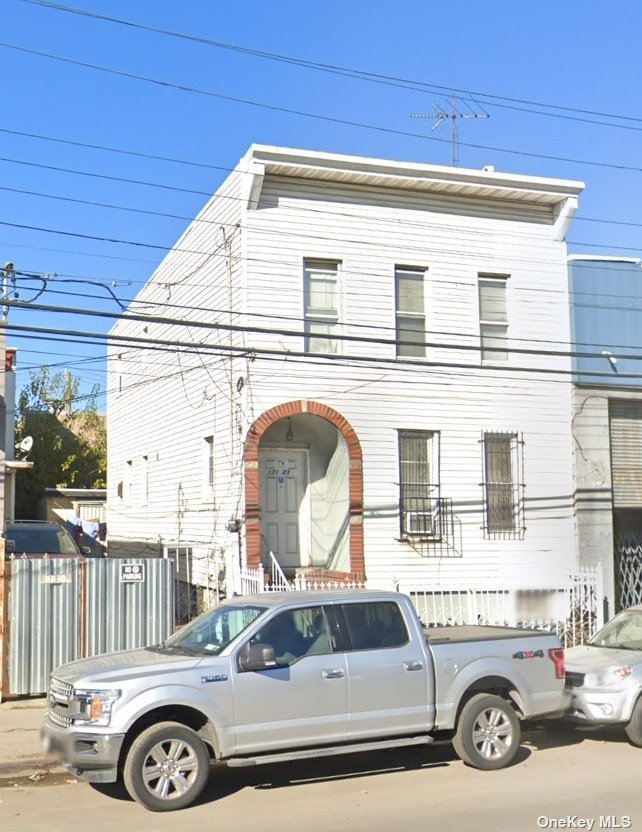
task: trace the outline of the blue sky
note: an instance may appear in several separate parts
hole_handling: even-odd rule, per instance
[[[368,83],[144,32],[11,0],[2,0],[0,71],[5,128],[232,168],[251,142],[449,164],[450,144],[325,122],[169,89],[17,52],[9,44],[271,104],[446,139],[446,127],[430,134],[430,124],[409,117],[445,101],[436,94]],[[80,8],[248,47],[440,85],[642,118],[640,102],[642,6],[636,2],[564,4],[542,0],[538,3],[466,2],[327,0],[323,3],[287,2],[249,2],[77,0]],[[206,197],[71,174],[0,160],[0,187],[0,218],[2,222],[171,246],[187,221],[61,201],[17,192],[29,191],[193,217]],[[578,122],[485,105],[490,119],[463,123],[461,142],[642,167],[642,132]],[[0,225],[0,261],[13,261],[17,269],[109,283],[121,298],[132,297],[163,255],[158,251]],[[0,133],[0,157],[118,177],[142,179],[209,193],[215,190],[226,172],[129,157]],[[498,170],[580,179],[587,183],[578,216],[638,222],[642,174],[461,146],[460,165],[473,168],[493,163]],[[49,363],[69,367],[86,385],[105,382],[101,347],[30,340],[9,335],[23,369]],[[620,246],[622,255],[638,256],[642,229],[578,220],[570,231],[570,251],[617,253]],[[118,312],[104,288],[54,280],[39,302]],[[11,310],[9,323],[106,332],[110,322],[31,310]]]

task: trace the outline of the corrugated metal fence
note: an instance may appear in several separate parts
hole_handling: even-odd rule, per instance
[[[46,692],[50,672],[59,665],[80,658],[116,650],[136,648],[164,640],[174,629],[174,578],[172,561],[155,558],[93,559],[63,558],[12,558],[5,561],[0,580],[0,600],[4,609],[0,639],[2,646],[0,665],[0,695],[3,699],[23,695],[32,695]]]

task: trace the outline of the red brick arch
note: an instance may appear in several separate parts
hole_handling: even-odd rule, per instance
[[[260,440],[267,429],[278,421],[299,414],[308,414],[318,416],[331,423],[342,435],[347,445],[349,465],[349,540],[350,574],[356,578],[365,579],[363,528],[363,478],[361,445],[354,430],[348,421],[336,410],[315,401],[299,400],[275,406],[262,414],[251,426],[246,437],[244,453],[245,515],[245,536],[248,567],[256,568],[261,562],[260,503],[259,452]]]

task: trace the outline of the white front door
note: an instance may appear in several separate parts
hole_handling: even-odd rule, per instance
[[[276,557],[281,567],[290,568],[305,566],[310,564],[310,539],[307,461],[307,450],[263,449],[260,453],[259,461],[260,469],[261,529],[265,544]]]

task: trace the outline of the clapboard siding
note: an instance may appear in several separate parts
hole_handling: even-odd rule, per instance
[[[555,586],[573,567],[570,362],[567,357],[512,354],[509,368],[481,367],[479,349],[478,273],[506,274],[510,346],[569,349],[566,246],[552,237],[552,207],[305,180],[266,175],[256,210],[247,210],[242,199],[245,173],[233,174],[157,270],[138,299],[178,304],[172,314],[190,319],[283,330],[277,334],[249,332],[232,336],[220,331],[151,324],[150,336],[241,346],[258,352],[249,358],[182,355],[166,352],[127,355],[127,370],[146,385],[109,396],[109,536],[198,540],[218,551],[239,543],[224,527],[230,517],[243,516],[242,443],[252,422],[272,406],[299,399],[317,400],[339,411],[355,429],[363,450],[365,557],[369,579],[449,580],[460,585]],[[427,546],[418,551],[399,539],[397,430],[403,428],[441,431],[441,495],[451,498],[461,527],[461,546],[451,554]],[[527,532],[523,540],[486,540],[482,530],[482,454],[480,441],[483,430],[505,430],[523,435]],[[346,341],[340,346],[343,362],[296,356],[304,347],[303,259],[330,258],[341,262],[341,333],[382,342]],[[426,269],[425,298],[429,365],[395,361],[394,265],[415,265]],[[151,453],[149,503],[143,507],[127,506],[115,494],[125,461]],[[201,439],[214,431],[216,436],[216,505],[202,501]],[[144,324],[124,320],[113,330],[120,335],[140,335]],[[109,388],[115,386],[120,363],[111,349]],[[221,222],[231,242],[220,257]],[[264,349],[278,351],[280,355],[261,355]]]
[[[230,418],[226,406],[229,389],[229,358],[206,352],[179,353],[172,351],[111,348],[109,357],[108,440],[108,525],[110,538],[123,540],[172,540],[201,541],[214,547],[224,545],[229,502],[238,500],[238,482],[232,483],[232,453],[230,449]],[[131,312],[210,323],[229,322],[230,296],[236,301],[234,287],[240,266],[240,231],[233,231],[242,216],[240,176],[231,176],[178,241],[131,306]],[[116,335],[178,340],[185,343],[230,344],[230,335],[209,329],[124,320],[120,321],[112,331]],[[149,497],[146,504],[120,499],[116,492],[128,459],[139,466],[144,455],[148,457]],[[203,483],[204,437],[215,435],[216,501],[210,499]],[[123,393],[118,392],[118,375],[122,375]],[[224,244],[223,231],[228,235],[229,247]]]

